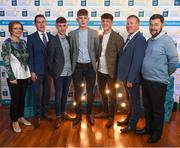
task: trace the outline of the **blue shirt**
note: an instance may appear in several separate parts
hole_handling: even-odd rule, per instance
[[[60,76],[70,76],[72,74],[71,67],[70,51],[69,43],[68,42],[66,38],[67,37],[65,37],[58,35],[63,49],[64,59],[65,61],[63,70]]]
[[[145,50],[145,55],[142,67],[142,72],[143,78],[149,80],[163,83],[167,84],[169,80],[169,76],[175,71],[178,65],[179,61],[179,60],[175,43],[170,36],[169,36],[164,32],[162,31],[158,36],[154,38],[150,38],[148,41],[148,45],[146,51]]]
[[[88,50],[88,30],[80,30],[79,28],[79,51],[78,58],[77,62],[80,63],[87,63],[91,62],[91,61]]]

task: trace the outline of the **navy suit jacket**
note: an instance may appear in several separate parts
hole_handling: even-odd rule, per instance
[[[32,34],[27,37],[27,47],[29,54],[29,67],[31,72],[35,72],[37,74],[41,75],[45,75],[48,71],[48,61],[47,52],[47,48],[44,44],[39,36],[38,32],[36,30],[36,32]],[[48,39],[49,41],[55,37],[49,33],[47,33]]]
[[[139,32],[127,43],[127,44],[124,48],[122,52],[119,54],[118,65],[118,71],[117,76],[118,80],[120,80],[124,82],[126,82],[128,81],[132,83],[139,83],[141,78],[141,69],[145,53],[145,50],[147,46],[147,44],[146,40],[143,35]]]

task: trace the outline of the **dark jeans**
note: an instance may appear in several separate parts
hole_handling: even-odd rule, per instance
[[[12,122],[16,122],[17,121],[19,117],[24,117],[24,106],[26,91],[28,84],[28,79],[18,79],[18,84],[14,84],[10,83],[9,79],[7,79],[8,86],[10,91],[11,97],[10,114],[10,115]]]
[[[98,72],[98,83],[99,89],[102,99],[104,108],[104,112],[107,113],[109,113],[110,117],[114,118],[114,116],[116,109],[116,93],[115,86],[116,80],[112,78],[107,74],[105,74]],[[110,92],[108,95],[106,92],[106,85],[108,85],[108,90],[109,88]],[[110,104],[108,106],[108,98],[109,96],[109,100]]]
[[[33,88],[34,107],[34,114],[35,118],[39,118],[42,115],[47,113],[48,112],[49,102],[49,85],[48,76],[41,75],[37,75],[37,79],[35,82],[34,81],[32,86]]]
[[[95,91],[95,86],[96,74],[93,68],[92,63],[83,64],[77,63],[75,70],[73,74],[73,81],[75,92],[74,96],[76,103],[76,110],[77,114],[81,114],[82,111],[81,106],[81,99],[83,88],[82,89],[81,85],[84,81],[84,79],[86,83],[87,101],[87,114],[91,114],[92,108],[93,103],[95,94],[94,89]]]
[[[160,136],[162,135],[164,119],[164,105],[166,92],[167,86],[168,85],[161,83],[147,80],[143,80],[142,86],[143,100],[144,109],[145,113],[146,127],[149,132],[154,135]]]
[[[67,97],[68,93],[71,80],[71,77],[69,76],[60,76],[56,79],[52,79],[54,80],[55,94],[55,102],[56,116],[59,117],[60,117],[61,113],[65,112],[65,108],[67,101]]]
[[[128,98],[127,96],[128,100],[130,109],[128,114],[129,124],[132,128],[136,128],[136,125],[138,121],[141,114],[140,96],[140,84],[138,83],[134,83],[132,88],[128,88],[126,85],[126,83],[124,84],[125,86],[125,90],[126,88],[128,95],[127,93]]]

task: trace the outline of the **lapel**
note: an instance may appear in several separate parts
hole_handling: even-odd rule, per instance
[[[50,33],[47,33],[48,41],[52,40],[51,39]]]
[[[111,46],[114,34],[114,31],[112,30],[110,35],[109,38],[106,48],[106,52],[107,54],[107,50],[111,50],[110,47]],[[100,36],[100,43],[99,56],[101,56],[102,48],[102,44],[103,36],[104,35]]]
[[[78,28],[75,32],[75,42],[76,46],[75,44],[76,48],[76,52],[78,52],[79,48],[78,50],[79,46],[79,30]]]
[[[61,42],[58,35],[56,35],[55,39],[56,37],[56,45],[60,51],[64,50],[62,48]]]
[[[69,46],[69,50],[71,63],[72,63],[72,52],[71,47],[70,40],[68,36],[66,36],[66,38],[68,42]]]
[[[142,33],[138,32],[137,32],[135,36],[130,40],[123,50],[124,53],[132,44],[134,44],[135,41],[137,37],[138,36]]]
[[[110,34],[108,42],[106,48],[106,54],[108,50],[111,50],[110,46],[112,45],[112,41],[114,36],[114,31],[112,30]]]
[[[100,35],[99,38],[99,44],[100,42],[99,47],[99,54],[98,54],[100,58],[102,50],[102,43],[103,35]]]
[[[37,31],[35,33],[35,42],[36,40],[38,44],[39,42],[44,48],[45,46],[40,37]]]
[[[88,46],[89,54],[91,49],[91,47],[90,49],[91,45],[91,31],[88,27]]]

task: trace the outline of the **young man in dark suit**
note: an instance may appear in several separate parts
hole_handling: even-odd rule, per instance
[[[55,94],[55,104],[56,116],[56,120],[54,124],[55,129],[59,128],[62,119],[68,120],[72,120],[72,118],[66,113],[65,112],[65,108],[67,100],[67,97],[71,80],[72,69],[71,68],[71,51],[69,39],[66,35],[67,25],[67,21],[64,17],[60,17],[56,19],[56,28],[58,32],[54,39],[51,40],[48,45],[48,63],[49,71],[54,80]]]
[[[124,121],[119,121],[118,124],[119,126],[124,125],[126,125],[126,127],[122,129],[121,128],[121,132],[126,132],[131,131],[136,129],[136,125],[140,116],[141,111],[140,108],[140,90],[141,70],[142,64],[145,52],[146,47],[147,45],[146,40],[139,30],[139,25],[140,21],[138,17],[134,15],[127,16],[127,20],[126,29],[129,34],[124,47],[123,50],[119,56],[118,65],[118,72],[117,76],[118,80],[122,81],[124,85],[125,89],[127,93],[130,110],[127,117]]]
[[[116,92],[115,88],[117,71],[117,61],[119,52],[123,49],[124,41],[121,35],[120,35],[112,29],[113,20],[113,16],[108,13],[106,13],[101,16],[101,20],[102,26],[104,31],[103,36],[100,36],[100,46],[99,50],[98,67],[98,83],[99,89],[103,102],[104,108],[104,112],[103,112],[94,116],[97,118],[108,118],[108,120],[105,127],[109,128],[113,126],[114,121],[114,117],[116,109]],[[106,90],[106,85],[108,85],[108,90]],[[108,102],[110,102],[109,106]]]
[[[46,20],[44,16],[45,15],[40,14],[35,17],[34,21],[37,31],[27,37],[27,46],[29,54],[29,66],[31,73],[31,77],[33,84],[34,112],[35,119],[34,122],[35,127],[39,127],[40,125],[40,118],[42,114],[47,120],[51,121],[53,119],[49,116],[48,112],[49,100],[49,90],[48,73],[47,54],[47,45],[48,41],[52,39],[54,36],[49,33],[46,32]],[[42,87],[43,90],[41,90],[41,85]],[[43,95],[41,96],[41,91]]]

